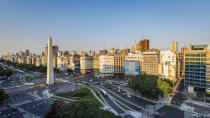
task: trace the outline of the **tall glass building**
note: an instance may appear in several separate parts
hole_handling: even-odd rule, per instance
[[[185,49],[184,54],[184,71],[185,69],[184,76],[184,83],[187,87],[188,85],[188,92],[190,93],[194,93],[194,91],[201,91],[209,93],[210,91],[210,45],[190,45],[188,49]]]

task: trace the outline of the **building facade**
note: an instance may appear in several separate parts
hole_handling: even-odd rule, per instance
[[[91,56],[83,55],[85,56],[81,56],[80,59],[80,73],[83,74],[92,73],[93,71],[93,58]]]
[[[103,77],[101,78],[105,77],[114,76],[114,56],[112,55],[103,55],[99,56],[99,67],[100,77]]]
[[[178,52],[178,42],[171,42],[170,47],[170,51],[173,52]]]
[[[116,54],[114,56],[114,73],[117,77],[119,75],[123,75],[125,70],[124,71],[125,67],[124,69],[125,65],[125,60],[124,62],[125,58],[124,60],[125,56],[124,55]]]
[[[171,80],[172,80],[176,81],[177,77],[178,66],[177,53],[173,52],[169,50],[165,50],[167,51],[160,51],[160,62],[158,66],[158,75],[162,76]]]
[[[125,56],[125,62],[127,62],[127,67],[126,66],[126,65],[125,63],[125,68],[126,68],[128,69],[127,70],[125,74],[125,75],[138,75],[136,74],[137,72],[136,70],[136,73],[134,74],[134,72],[129,71],[129,67],[128,66],[130,66],[131,63],[134,63],[136,65],[134,66],[136,69],[137,67],[135,67],[137,65],[139,66],[138,69],[140,70],[138,70],[138,74],[140,74],[142,70],[143,58],[143,57],[142,53],[138,53],[134,54],[133,53],[129,53],[129,54]]]
[[[187,87],[188,85],[188,92],[190,93],[203,92],[208,92],[206,93],[210,94],[210,45],[190,45],[189,48],[184,50],[184,71],[185,69],[184,76],[184,83]]]
[[[70,58],[70,70],[71,68],[74,72],[79,73],[80,73],[80,56],[75,54],[76,55],[71,55]]]
[[[158,75],[158,71],[159,57],[159,52],[155,51],[150,51],[146,52],[143,52],[143,60],[142,69],[142,73],[145,73],[151,75]]]

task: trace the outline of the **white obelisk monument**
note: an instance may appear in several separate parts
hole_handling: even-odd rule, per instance
[[[48,42],[48,54],[47,69],[47,77],[46,84],[50,85],[54,84],[54,79],[53,64],[53,56],[52,43],[52,39],[53,38],[49,37]]]

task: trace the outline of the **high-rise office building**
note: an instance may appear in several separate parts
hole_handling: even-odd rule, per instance
[[[196,93],[197,91],[202,92],[208,92],[206,93],[210,94],[210,45],[190,45],[188,49],[185,48],[184,53],[184,71],[185,69],[184,76],[184,83],[187,87],[188,85],[188,92],[191,93]]]
[[[29,56],[29,50],[27,48],[25,51],[25,56]]]
[[[140,47],[139,51],[144,52],[149,50],[149,39],[143,39],[145,40],[140,40],[140,44],[139,42]]]
[[[178,54],[169,50],[164,50],[166,51],[160,51],[160,63],[158,65],[158,75],[162,76],[166,78],[168,78],[172,80],[176,81],[177,77],[178,62],[177,58],[178,56],[176,55]]]
[[[158,71],[159,57],[159,52],[157,51],[149,51],[147,52],[143,52],[143,61],[142,68],[142,72],[150,75],[158,75]]]
[[[93,72],[93,60],[92,56],[91,56],[83,55],[85,56],[81,56],[80,59],[80,72],[81,74],[85,74]]]
[[[132,53],[135,53],[139,51],[142,52],[148,51],[149,49],[149,39],[145,39],[143,40],[139,40],[141,41],[137,44],[135,43],[132,47]]]
[[[114,76],[114,56],[112,55],[102,55],[100,56],[99,57],[99,67],[100,77],[103,77],[101,78],[106,77],[110,77]]]
[[[74,54],[73,56],[71,53],[70,60],[70,67],[74,72],[79,73],[80,71],[80,56],[75,53]]]
[[[19,51],[19,56],[21,57],[25,56],[24,55],[23,51]]]
[[[124,60],[125,56],[124,55],[116,54],[114,56],[114,74],[115,76],[119,76],[124,75],[124,74],[125,60],[124,62],[125,58]]]
[[[93,56],[93,69],[95,74],[98,75],[99,73],[99,54],[95,54],[97,55]]]

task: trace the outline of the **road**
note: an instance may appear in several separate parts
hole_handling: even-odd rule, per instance
[[[142,108],[141,108],[136,105],[132,104],[124,99],[123,99],[109,90],[105,88],[102,89],[105,89],[108,93],[108,94],[112,96],[112,97],[116,99],[128,107],[136,111],[141,112],[142,110]]]

